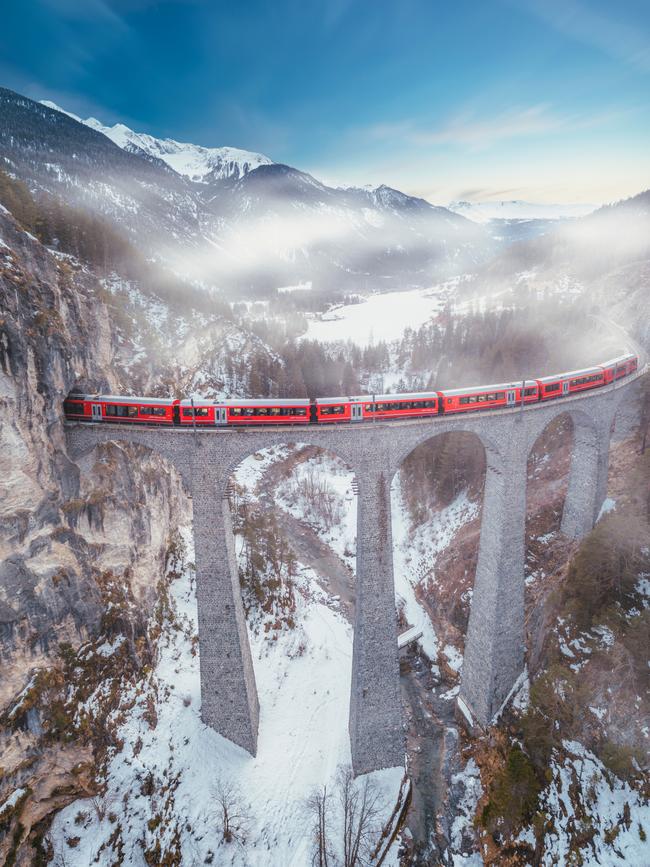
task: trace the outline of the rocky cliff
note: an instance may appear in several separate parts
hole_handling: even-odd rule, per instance
[[[120,390],[119,360],[124,354],[124,341],[115,304],[94,276],[74,260],[48,250],[0,208],[0,660],[0,862],[34,864],[40,829],[53,811],[82,793],[94,792],[97,768],[110,744],[109,713],[118,707],[122,681],[134,678],[151,660],[156,643],[148,624],[157,599],[156,587],[180,517],[187,516],[188,504],[177,477],[157,457],[110,446],[89,455],[77,466],[66,455],[62,421],[62,401],[74,385]],[[101,683],[103,691],[84,715],[74,707]],[[107,655],[101,647],[117,645],[120,653]]]

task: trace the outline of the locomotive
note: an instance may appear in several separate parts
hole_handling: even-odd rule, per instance
[[[626,353],[594,367],[518,382],[425,392],[356,396],[327,397],[311,399],[235,399],[219,401],[169,399],[71,393],[64,402],[64,417],[73,421],[172,426],[228,427],[233,428],[263,425],[355,423],[364,421],[414,418],[510,407],[557,399],[586,390],[602,387],[632,374],[638,369],[638,356]]]

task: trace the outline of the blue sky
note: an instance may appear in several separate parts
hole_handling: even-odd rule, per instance
[[[91,114],[108,123],[122,121],[136,130],[206,145],[230,145],[258,151],[338,184],[385,183],[443,204],[452,199],[524,198],[539,201],[612,201],[650,187],[650,4],[645,0],[469,0],[264,0],[4,0],[0,36],[0,83],[36,99],[47,98],[84,117]]]

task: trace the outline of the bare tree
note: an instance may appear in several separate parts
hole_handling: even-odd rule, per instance
[[[339,774],[338,784],[340,801],[343,815],[343,845],[344,867],[364,867],[371,863],[372,853],[381,831],[380,815],[381,811],[380,794],[375,784],[366,776],[356,784],[351,769],[342,769]]]
[[[328,837],[328,815],[330,794],[329,796],[325,785],[315,790],[307,802],[307,806],[313,817],[313,825],[314,843],[312,861],[313,867],[328,867],[332,858],[331,846]]]
[[[235,842],[244,845],[250,819],[248,809],[240,790],[235,783],[219,778],[212,788],[212,793],[215,803],[213,812],[218,827],[222,836],[223,841],[227,843]]]

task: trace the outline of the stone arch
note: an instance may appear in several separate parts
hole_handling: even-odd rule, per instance
[[[540,424],[531,429],[528,448],[528,476],[535,475],[535,449],[545,445],[545,437],[550,447],[554,436],[566,440],[568,429],[560,427],[563,423],[570,423],[569,465],[566,474],[566,483],[560,528],[564,535],[572,539],[580,538],[591,529],[602,501],[599,489],[598,464],[603,459],[602,448],[602,424],[598,414],[593,414],[585,409],[569,405],[559,405],[551,415],[545,414]],[[562,441],[552,451],[550,469],[536,475],[551,476],[558,468],[556,462],[561,460]],[[527,481],[527,505],[531,486],[529,477]]]
[[[431,485],[437,486],[438,499],[429,503],[438,515],[443,515],[461,493],[460,485],[471,480],[468,475],[476,479],[479,509],[482,505],[488,463],[493,467],[498,465],[499,454],[495,445],[489,457],[482,438],[475,431],[462,426],[455,426],[449,429],[439,429],[425,433],[419,437],[408,451],[402,450],[397,459],[399,465],[395,470],[391,481],[392,501],[407,510],[409,498],[413,493],[407,486],[411,481],[419,491],[414,495],[428,497],[431,493]],[[422,614],[418,611],[412,584],[401,575],[402,585],[397,587],[409,625],[416,623]],[[424,631],[424,645],[432,645],[432,635],[428,633],[427,622],[420,620],[421,627]],[[435,619],[435,611],[430,599],[424,599],[423,604],[431,618]],[[458,481],[457,472],[463,473],[467,459],[471,461],[471,471]],[[465,638],[466,624],[461,621],[457,625]],[[470,587],[474,587],[475,563],[470,579]],[[473,556],[474,561],[478,552],[478,538]],[[442,481],[446,486],[441,490],[439,486]],[[395,524],[396,515],[392,515]]]
[[[477,419],[472,423],[448,423],[435,432],[419,432],[412,442],[417,445],[441,434],[460,432],[473,434],[479,439],[485,454],[485,477],[479,549],[467,633],[459,699],[459,707],[471,725],[487,725],[507,698],[523,668],[523,562],[524,550],[522,489],[525,485],[525,454],[524,427],[513,418],[491,430],[487,419]]]

